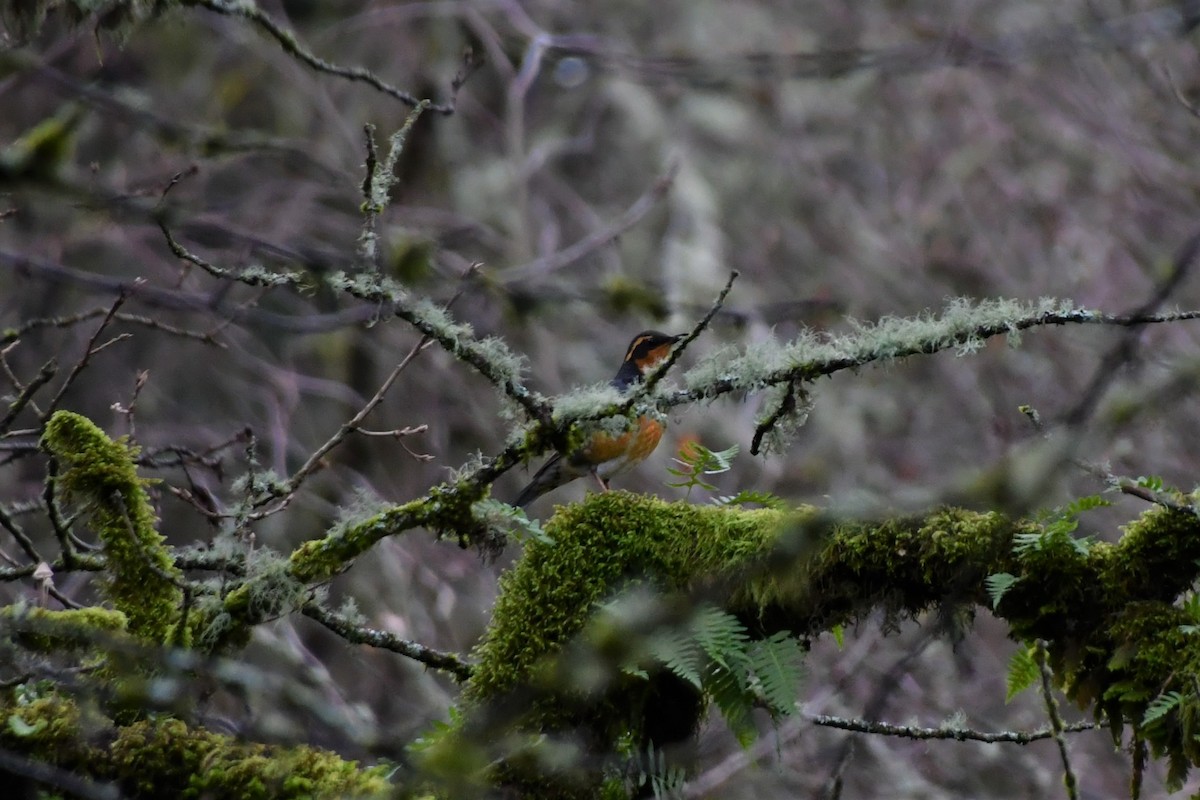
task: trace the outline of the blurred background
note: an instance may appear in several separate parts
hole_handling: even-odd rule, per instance
[[[1062,298],[1118,314],[1139,306],[1170,271],[1173,254],[1200,226],[1200,63],[1183,5],[1109,1],[772,2],[697,0],[679,2],[261,0],[260,6],[327,62],[371,70],[386,82],[456,110],[422,117],[399,161],[392,203],[379,220],[380,268],[419,295],[454,304],[453,315],[528,357],[528,384],[548,395],[611,378],[632,335],[648,327],[683,333],[703,315],[734,268],[741,273],[727,304],[683,361],[812,328],[838,333],[858,321],[940,309],[950,297]],[[109,308],[120,283],[143,279],[121,311],[155,321],[116,321],[101,339],[131,333],[93,356],[62,402],[158,456],[173,448],[209,454],[209,464],[148,466],[167,539],[179,546],[211,541],[217,530],[172,487],[226,510],[248,465],[246,428],[254,434],[256,467],[289,475],[363,405],[420,337],[412,328],[321,287],[304,294],[227,284],[172,256],[154,215],[192,252],[222,267],[302,270],[312,277],[357,268],[367,125],[373,125],[381,159],[409,107],[367,85],[320,73],[295,60],[250,22],[199,8],[175,10],[118,34],[51,13],[38,30],[24,28],[7,2],[6,38],[0,42],[0,327],[59,317],[4,341],[9,376],[27,384],[47,359],[76,364],[101,318],[64,319]],[[1100,375],[1108,391],[1080,437],[1078,455],[1130,476],[1152,474],[1190,490],[1200,465],[1196,322],[1151,327],[1116,372],[1100,363],[1125,333],[1095,326],[1033,331],[1015,349],[999,338],[968,358],[945,353],[839,375],[811,386],[815,409],[789,452],[765,458],[748,455],[760,399],[746,396],[675,410],[664,447],[619,486],[677,499],[665,469],[681,440],[743,449],[718,491],[768,490],[790,501],[904,510],[985,469],[1038,436],[1017,406],[1028,403],[1053,427]],[[687,789],[693,797],[825,797],[839,780],[843,798],[1062,797],[1061,762],[1052,741],[1025,747],[858,737],[793,720],[743,752],[715,719],[702,734],[703,769]],[[416,356],[365,426],[380,431],[428,425],[407,438],[353,436],[333,453],[289,509],[257,527],[255,545],[285,552],[327,530],[344,508],[416,498],[475,454],[499,452],[512,424],[492,387],[435,346]],[[932,620],[887,635],[867,620],[839,647],[827,636],[813,643],[805,711],[935,726],[954,716],[976,730],[1035,729],[1047,723],[1033,692],[1004,704],[1005,666],[1015,646],[985,611],[960,643],[933,636]],[[395,654],[350,645],[304,618],[262,625],[246,657],[278,686],[302,681],[326,698],[326,715],[291,707],[275,692],[225,702],[225,722],[260,737],[315,742],[357,756],[394,755],[454,703],[455,684]],[[520,552],[516,545],[493,562],[418,531],[383,542],[329,588],[335,605],[352,598],[369,624],[440,649],[467,653],[486,625],[498,576]],[[1084,798],[1126,796],[1131,766],[1105,731],[1070,739]],[[9,436],[0,500],[12,509],[40,497],[45,463],[21,450],[35,435]],[[1039,498],[1047,508],[1104,489],[1094,476],[1064,467]],[[1085,518],[1083,532],[1111,539],[1142,505],[1116,497],[1116,509]],[[1200,275],[1187,276],[1167,304],[1200,309]],[[535,517],[592,489],[581,481],[534,504]],[[82,602],[93,596],[87,574],[58,576],[61,590]],[[467,54],[480,63],[455,97],[450,87]],[[510,497],[532,471],[505,475],[495,494]],[[344,728],[375,730],[373,747],[346,739]],[[27,514],[30,533],[53,552],[44,523]],[[2,596],[36,596],[35,586],[7,583]],[[1157,765],[1142,797],[1164,794]]]

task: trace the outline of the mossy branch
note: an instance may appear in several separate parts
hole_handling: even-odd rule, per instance
[[[184,595],[177,583],[183,579],[155,526],[158,521],[134,465],[136,451],[120,440],[114,441],[84,416],[60,410],[48,420],[40,445],[60,464],[56,481],[65,497],[82,505],[88,522],[102,543],[106,559],[106,578],[102,585],[108,600],[129,619],[129,633],[151,643],[165,643],[178,620]]]
[[[120,725],[55,693],[16,702],[13,689],[0,696],[0,711],[8,722],[0,728],[0,747],[81,775],[119,782],[124,798],[147,798],[198,796],[247,799],[378,797],[388,790],[387,767],[363,768],[336,755],[307,746],[276,747],[247,743],[167,718],[140,721],[129,725]]]
[[[1194,514],[1156,507],[1128,525],[1117,544],[1082,543],[1033,521],[949,508],[918,517],[869,522],[833,520],[814,507],[785,512],[695,506],[612,492],[563,509],[546,526],[554,545],[530,544],[520,562],[503,579],[491,626],[475,653],[478,664],[463,697],[472,716],[459,734],[498,737],[495,724],[518,725],[523,731],[567,735],[582,724],[599,750],[615,748],[619,737],[645,735],[647,705],[636,701],[613,646],[635,634],[590,631],[597,604],[631,585],[649,582],[663,592],[718,603],[764,637],[784,630],[808,638],[881,610],[890,622],[936,608],[992,606],[984,585],[987,576],[1004,571],[1017,578],[994,611],[1021,640],[1045,639],[1056,686],[1069,698],[1109,721],[1117,738],[1125,722],[1141,720],[1149,701],[1175,682],[1183,692],[1195,691],[1179,676],[1200,673],[1200,637],[1184,632],[1185,613],[1172,604],[1200,576],[1200,522]],[[1155,750],[1184,765],[1200,763],[1200,717],[1192,713],[1140,732]],[[493,777],[522,783],[519,767],[509,766]],[[685,711],[698,723],[703,708]],[[555,666],[565,658],[576,668]]]

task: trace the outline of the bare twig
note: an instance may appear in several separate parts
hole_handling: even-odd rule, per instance
[[[16,399],[10,404],[8,410],[0,422],[0,432],[6,432],[17,416],[31,401],[33,396],[39,389],[53,378],[57,371],[57,364],[54,359],[50,359],[40,369],[38,373],[31,382],[20,388],[20,392]],[[40,413],[34,405],[35,412]]]
[[[1141,324],[1131,324],[1116,344],[1105,355],[1079,401],[1063,418],[1063,423],[1068,427],[1077,427],[1088,420],[1115,379],[1120,368],[1134,359],[1142,328]],[[1171,273],[1158,285],[1147,300],[1125,316],[1131,320],[1144,319],[1150,315],[1169,298],[1180,285],[1190,271],[1200,253],[1200,232],[1196,232],[1186,241],[1175,257]]]
[[[231,0],[196,0],[196,4],[212,11],[230,16],[240,16],[255,24],[275,40],[286,52],[317,71],[363,83],[409,106],[415,106],[421,102],[415,96],[384,81],[369,70],[361,67],[345,67],[321,59],[299,43],[294,34],[252,3],[238,2]],[[474,60],[466,57],[462,68],[451,84],[454,94],[462,86],[473,69]],[[452,93],[449,103],[429,105],[430,110],[446,115],[453,113],[455,97]]]
[[[721,308],[733,285],[740,273],[736,269],[730,273],[727,281],[708,311],[694,327],[671,350],[666,359],[653,370],[645,379],[638,394],[647,395],[653,391],[656,386],[682,355],[686,348],[707,328],[711,321]],[[630,408],[628,403],[625,408]]]
[[[588,235],[571,245],[557,252],[524,264],[506,269],[500,279],[507,284],[539,278],[571,264],[614,241],[639,222],[669,192],[679,168],[678,163],[671,163],[664,174],[658,177],[647,191],[640,196],[624,213],[609,225]]]
[[[155,220],[165,237],[168,247],[175,256],[200,268],[213,277],[228,280],[234,280],[251,286],[270,287],[285,285],[298,285],[302,279],[301,273],[270,273],[261,269],[234,270],[216,265],[191,252],[175,239],[168,226],[164,215],[158,214]]]
[[[1057,744],[1064,770],[1063,780],[1069,800],[1078,800],[1078,780],[1073,770],[1064,735],[1065,727],[1059,711],[1057,703],[1052,694],[1052,672],[1047,662],[1046,641],[1039,639],[1036,644],[1035,659],[1039,668],[1043,701],[1050,719],[1052,736]]]
[[[1194,117],[1200,119],[1200,108],[1186,97],[1174,79],[1169,69],[1165,65],[1162,69],[1163,74],[1177,100],[1186,111]]]
[[[108,295],[124,293],[145,305],[163,309],[207,314],[241,324],[250,323],[292,333],[313,333],[330,331],[361,323],[372,318],[376,312],[373,308],[354,307],[330,313],[283,314],[256,308],[226,307],[220,294],[179,291],[85,271],[24,254],[0,249],[0,265],[23,275],[52,284],[72,286],[88,293]],[[270,276],[283,284],[295,276],[295,285],[301,285],[299,275],[276,273]],[[221,269],[221,274],[244,282],[250,277],[234,271]],[[263,278],[268,274],[262,273],[252,277]]]
[[[402,440],[409,436],[425,432],[429,429],[427,423],[415,426],[407,426],[403,428],[386,431],[374,431],[362,428],[356,428],[355,432],[364,436],[375,437],[385,437],[397,439],[408,454],[418,461],[430,461],[435,460],[435,455],[415,452]]]
[[[917,640],[911,643],[909,649],[896,660],[881,676],[865,706],[865,714],[869,717],[881,716],[904,675],[908,672],[914,662],[936,638],[936,632],[931,629],[923,632]],[[843,773],[853,756],[857,746],[857,737],[847,737],[840,748],[830,775],[825,784],[825,799],[830,800],[840,797]]]
[[[149,371],[143,370],[137,373],[132,396],[128,405],[124,405],[118,402],[113,404],[112,409],[125,415],[127,422],[129,439],[136,442],[136,433],[135,416],[137,400],[149,377]]]
[[[98,308],[68,316],[32,319],[0,332],[0,344],[4,344],[18,339],[27,332],[40,328],[51,327],[65,328],[93,318],[107,315],[109,308]],[[136,325],[173,335],[196,340],[222,348],[226,348],[225,344],[215,339],[213,334],[191,331],[166,324],[158,320],[149,317],[124,313],[119,313],[114,316],[115,321]]]
[[[314,451],[300,468],[280,486],[260,500],[258,506],[280,497],[281,502],[267,510],[255,512],[250,519],[259,519],[279,511],[286,507],[305,479],[316,470],[326,455],[337,446],[352,432],[358,430],[362,422],[382,401],[387,392],[406,368],[422,350],[432,344],[432,337],[426,334],[416,343],[383,382],[378,390],[357,413],[339,427],[338,431],[328,440]],[[474,263],[461,278],[465,282],[472,277],[480,265]],[[462,295],[465,289],[461,288],[445,307],[450,308]],[[403,429],[415,434],[418,429]],[[422,432],[426,426],[418,426]]]
[[[32,541],[5,510],[0,506],[0,525],[10,534],[33,563],[33,568],[28,577],[39,579],[47,573],[53,574],[53,570],[38,552]],[[68,608],[78,608],[79,606],[64,595],[54,586],[52,581],[41,579],[40,583],[43,591],[53,597]]]
[[[42,415],[42,422],[45,422],[57,407],[74,381],[87,365],[92,355],[98,350],[96,344],[101,334],[112,321],[117,312],[127,299],[128,294],[122,290],[89,340],[83,353],[73,366],[71,371],[52,399]]]

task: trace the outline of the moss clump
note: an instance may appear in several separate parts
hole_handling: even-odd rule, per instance
[[[137,451],[122,440],[113,440],[84,416],[59,410],[48,421],[40,444],[59,462],[60,470],[55,482],[66,496],[84,505],[89,524],[103,543],[107,567],[104,588],[109,601],[128,618],[128,632],[153,644],[168,642],[179,618],[183,592],[174,583],[182,577],[155,526],[158,521],[133,463]]]
[[[610,596],[626,581],[648,577],[665,589],[683,589],[697,578],[746,565],[749,559],[765,554],[777,538],[786,515],[773,510],[743,510],[667,502],[621,491],[593,495],[583,503],[560,508],[544,529],[552,544],[531,541],[519,563],[501,579],[500,593],[490,627],[475,652],[478,663],[464,694],[470,704],[501,694],[527,680],[536,664],[580,631],[596,603]]]
[[[0,703],[0,710],[6,718],[19,718],[20,724],[0,726],[0,746],[97,780],[117,782],[124,796],[132,798],[205,798],[209,800],[273,800],[291,798],[341,798],[382,796],[389,790],[385,767],[364,769],[329,752],[305,746],[283,747],[248,744],[171,719],[143,720],[123,728],[99,719],[85,721],[77,704],[57,694],[22,702],[10,691]]]
[[[146,720],[119,730],[111,749],[111,767],[124,788],[136,797],[237,798],[244,800],[273,800],[281,798],[356,797],[380,795],[389,787],[381,768],[365,771],[333,754],[308,747],[280,748],[241,743],[201,729],[195,729],[178,720]]]
[[[10,605],[0,609],[0,620],[9,628],[17,632],[23,646],[45,653],[57,653],[64,649],[94,646],[98,636],[125,631],[127,627],[127,618],[122,612],[103,608],[90,608],[63,610],[51,610],[20,605]]]
[[[950,603],[971,604],[984,601],[983,581],[1010,552],[1015,525],[1002,515],[946,507],[923,517],[889,519],[878,523],[832,521],[812,513],[797,519],[781,539],[769,570],[745,582],[729,601],[730,610],[758,618],[765,631],[789,630],[795,633],[816,634],[836,624],[847,624],[879,607],[884,611],[889,625],[899,618],[915,615],[931,607]]]
[[[1186,510],[1152,509],[1127,526],[1120,541],[1112,545],[1076,539],[1068,527],[953,508],[939,509],[925,516],[870,522],[835,521],[808,507],[792,514],[673,504],[614,491],[561,510],[545,527],[554,544],[532,543],[519,563],[503,579],[491,627],[476,652],[479,663],[465,694],[468,717],[447,739],[462,745],[495,741],[497,718],[516,719],[529,735],[567,733],[591,752],[612,753],[616,740],[640,742],[650,716],[667,712],[623,677],[608,680],[601,695],[582,697],[560,678],[596,606],[629,582],[648,581],[663,590],[695,589],[698,581],[733,587],[722,604],[764,634],[782,630],[811,635],[882,608],[889,622],[936,607],[968,610],[993,604],[984,586],[987,576],[1006,571],[1015,578],[996,608],[1019,639],[1046,639],[1055,678],[1068,697],[1110,719],[1117,737],[1123,723],[1131,722],[1156,755],[1167,755],[1175,783],[1200,759],[1200,697],[1194,678],[1200,671],[1200,620],[1174,604],[1200,574],[1200,518]],[[538,797],[593,797],[601,784],[596,774],[554,773],[510,752],[488,778]],[[1172,709],[1144,723],[1147,707],[1166,692],[1175,692]]]

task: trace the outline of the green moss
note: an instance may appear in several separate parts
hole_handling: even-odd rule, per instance
[[[797,519],[781,540],[774,567],[745,582],[729,601],[730,610],[759,617],[765,631],[788,630],[800,634],[816,634],[833,626],[850,623],[880,607],[890,622],[947,603],[972,604],[981,601],[983,581],[1010,550],[1015,526],[1002,515],[947,508],[919,518],[895,518],[876,523],[835,522],[811,512]]]
[[[1017,577],[996,608],[1019,639],[1046,639],[1056,681],[1069,698],[1109,718],[1118,736],[1122,723],[1133,723],[1155,752],[1169,757],[1175,779],[1200,758],[1200,635],[1190,632],[1198,622],[1173,604],[1200,574],[1200,521],[1192,513],[1155,508],[1127,526],[1116,545],[1076,539],[1065,526],[952,508],[939,509],[925,516],[866,522],[834,520],[809,507],[790,514],[667,503],[614,491],[559,510],[545,528],[554,544],[531,543],[522,559],[503,578],[492,624],[475,654],[479,663],[466,689],[467,724],[451,733],[467,743],[493,741],[487,710],[492,702],[519,704],[522,728],[536,733],[583,732],[600,751],[611,752],[618,737],[638,737],[644,714],[655,706],[631,688],[630,678],[610,679],[602,696],[573,697],[561,667],[579,653],[572,643],[568,658],[554,658],[583,631],[596,606],[631,581],[649,581],[664,590],[726,586],[723,606],[754,625],[759,636],[781,630],[812,635],[881,609],[891,621],[935,608],[972,612],[976,606],[991,606],[984,579],[1002,571]],[[600,783],[579,785],[578,775],[523,770],[520,758],[511,757],[491,778],[539,797],[592,797]],[[1140,724],[1150,703],[1166,691],[1180,691],[1179,707],[1147,727]]]
[[[121,440],[112,440],[84,416],[59,410],[48,421],[42,439],[42,447],[58,461],[60,470],[55,482],[65,496],[83,505],[88,522],[103,543],[107,564],[104,590],[111,603],[128,617],[128,630],[135,636],[154,643],[167,643],[179,619],[182,593],[174,582],[182,577],[155,526],[157,520],[133,461],[136,451]]]
[[[0,727],[0,744],[9,751],[29,755],[96,780],[117,782],[126,798],[174,797],[243,800],[302,798],[339,798],[383,796],[388,790],[387,767],[363,768],[332,753],[305,746],[278,747],[246,743],[171,719],[144,720],[123,727],[95,721],[85,725],[76,703],[56,695],[20,703],[10,690],[0,706],[5,718],[19,717],[21,724]],[[106,742],[104,747],[93,747],[89,741]]]
[[[582,628],[595,604],[613,594],[626,581],[647,576],[668,589],[684,588],[694,579],[747,563],[747,559],[765,553],[778,535],[784,515],[777,511],[732,509],[678,503],[670,504],[645,496],[618,491],[594,495],[582,504],[561,507],[544,529],[553,544],[531,542],[517,565],[504,576],[490,627],[474,653],[478,663],[464,695],[472,703],[509,690],[526,679],[539,660],[558,649]]]
[[[68,610],[51,610],[21,605],[11,605],[0,608],[0,619],[8,628],[18,631],[24,646],[46,653],[59,652],[63,649],[94,646],[98,636],[126,630],[127,619],[123,612],[94,607]]]

